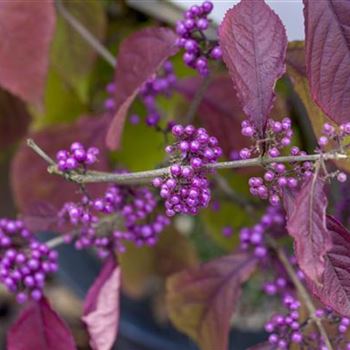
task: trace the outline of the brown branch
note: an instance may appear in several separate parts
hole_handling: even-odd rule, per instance
[[[88,171],[84,174],[74,171],[68,173],[60,171],[57,167],[55,163],[32,139],[28,139],[27,144],[41,157],[49,163],[48,171],[49,173],[63,176],[74,182],[81,184],[86,183],[97,183],[106,182],[120,184],[135,184],[148,183],[156,177],[164,176],[169,174],[169,167],[159,168],[160,169],[121,174],[96,171]],[[208,169],[228,169],[249,167],[256,166],[261,166],[273,163],[291,163],[309,161],[316,161],[322,158],[322,160],[348,159],[349,157],[345,154],[330,152],[323,154],[316,154],[301,156],[290,156],[271,158],[263,158],[259,157],[245,160],[240,160],[214,163],[204,166]]]

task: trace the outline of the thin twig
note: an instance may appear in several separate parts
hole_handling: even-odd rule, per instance
[[[49,163],[48,171],[50,173],[62,176],[67,177],[72,181],[80,184],[87,183],[98,183],[105,182],[121,184],[136,184],[147,183],[156,177],[160,177],[169,174],[169,167],[166,167],[152,170],[121,174],[96,171],[88,171],[83,174],[73,171],[69,173],[61,172],[57,167],[53,160],[31,139],[27,139],[27,144],[40,156]],[[273,163],[291,163],[309,161],[316,161],[321,158],[324,160],[347,159],[350,157],[345,154],[335,153],[330,152],[320,155],[321,154],[316,154],[301,156],[290,156],[271,158],[263,158],[259,157],[245,160],[240,160],[214,163],[204,166],[208,169],[228,169],[249,167],[256,166],[260,166]]]
[[[67,22],[77,31],[88,44],[94,48],[99,55],[109,63],[112,67],[116,67],[116,60],[112,54],[102,45],[96,37],[92,35],[90,31],[84,26],[72,15],[70,13],[64,6],[60,0],[56,0],[55,2],[58,11]]]
[[[197,112],[199,106],[202,101],[207,90],[212,80],[210,76],[209,75],[204,78],[202,83],[201,85],[197,91],[190,105],[186,115],[184,119],[186,122],[188,124],[192,122]]]
[[[46,161],[49,165],[54,166],[56,165],[55,161],[49,156],[48,156],[46,152],[41,149],[32,139],[27,139],[27,145],[31,148],[42,158]]]
[[[273,239],[269,238],[269,243],[276,253],[278,258],[284,267],[287,273],[294,285],[299,295],[306,307],[309,313],[309,317],[314,321],[323,339],[328,350],[333,350],[333,348],[327,334],[326,330],[323,325],[320,318],[316,317],[316,309],[308,292],[305,287],[299,279],[294,269],[290,263],[285,253],[281,247],[278,247],[277,243]]]

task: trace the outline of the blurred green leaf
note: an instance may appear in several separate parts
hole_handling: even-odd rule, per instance
[[[80,101],[74,90],[62,80],[60,76],[52,69],[50,69],[48,77],[44,100],[44,110],[39,111],[37,110],[32,110],[33,115],[37,117],[34,123],[34,128],[39,129],[56,123],[60,123],[72,121],[78,118],[82,114],[87,113],[87,107],[83,104]]]
[[[58,16],[55,35],[51,49],[51,64],[63,80],[73,88],[81,101],[85,103],[88,101],[89,86],[91,70],[97,56],[96,50],[77,32],[72,27],[62,16]],[[106,30],[106,23],[105,10],[102,2],[93,0],[80,0],[70,1],[66,0],[61,2],[65,9],[95,37],[103,43]]]
[[[164,147],[165,147],[163,134],[161,132],[157,132],[154,128],[147,126],[144,121],[144,117],[146,113],[142,104],[138,100],[134,105],[130,114],[137,113],[140,117],[140,122],[136,125],[131,124],[128,119],[127,119],[124,127],[121,146],[119,151],[113,153],[113,160],[122,166],[126,167],[130,171],[137,171],[150,170],[160,165],[165,156]]]
[[[198,262],[197,254],[193,246],[187,239],[172,228],[170,228],[162,233],[158,242],[155,247],[137,247],[133,244],[129,243],[126,244],[126,252],[119,254],[119,262],[122,270],[123,290],[130,296],[136,298],[141,297],[154,287],[155,278],[164,281],[165,278],[172,274],[187,268],[196,266]]]
[[[244,226],[249,225],[252,221],[251,214],[241,205],[230,200],[224,200],[220,199],[219,208],[216,212],[211,206],[202,211],[200,216],[206,226],[206,230],[216,244],[227,252],[232,251],[239,241],[239,229]],[[232,190],[237,193],[237,197],[246,197],[251,200],[252,198],[249,192],[247,181],[247,176],[236,174],[232,172],[225,174],[228,182],[231,186]],[[225,226],[229,226],[233,228],[233,234],[229,237],[223,236],[223,229]]]

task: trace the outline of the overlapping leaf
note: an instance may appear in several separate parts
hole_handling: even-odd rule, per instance
[[[47,163],[34,152],[23,142],[13,159],[11,173],[11,184],[16,204],[21,213],[26,214],[29,212],[33,215],[33,208],[39,203],[46,201],[57,208],[60,208],[64,202],[78,199],[81,195],[76,184],[71,183],[61,177],[52,175],[47,173]],[[65,124],[48,128],[38,132],[30,134],[29,137],[33,138],[41,148],[47,152],[51,157],[55,157],[56,152],[61,149],[67,149],[74,142],[78,140],[87,147],[95,146],[100,148],[99,162],[97,163],[95,168],[99,170],[107,170],[107,154],[104,147],[105,132],[110,121],[110,117],[105,116],[97,117],[83,117],[73,124]],[[98,195],[106,187],[103,184],[89,185],[89,191],[94,195]]]
[[[120,274],[120,268],[116,263],[115,258],[111,257],[106,262],[100,274],[90,289],[86,297],[84,305],[84,316],[81,318],[86,325],[90,336],[90,344],[93,350],[108,350],[112,348],[116,338],[118,330],[120,309],[119,310]]]
[[[117,66],[115,74],[115,82],[117,87],[115,96],[116,106],[116,113],[107,134],[106,142],[109,148],[116,149],[119,145],[122,131],[128,109],[137,94],[139,89],[144,83],[148,79],[157,71],[165,60],[176,53],[178,49],[175,44],[177,36],[172,30],[165,28],[159,28],[155,27],[141,30],[133,34],[124,40],[120,46],[117,61]]]
[[[170,317],[176,327],[187,334],[197,342],[203,350],[226,350],[228,346],[228,338],[230,326],[230,320],[241,292],[241,284],[247,280],[254,270],[256,266],[256,260],[244,253],[238,253],[222,257],[199,266],[198,268],[186,270],[170,277],[167,284],[167,305]]]
[[[334,218],[330,216],[327,216],[327,228],[332,240],[332,246],[325,256],[325,266],[322,283],[321,285],[317,285],[312,280],[307,279],[309,286],[312,291],[325,305],[330,307],[340,314],[349,317],[350,315],[350,232]]]
[[[338,124],[344,123],[350,121],[349,111],[350,109],[350,28],[349,24],[350,12],[350,1],[344,1],[329,0],[321,1],[304,0],[305,32],[306,36],[305,43],[307,73],[312,95],[314,99],[328,116]]]
[[[247,117],[251,119],[258,130],[260,137],[263,137],[267,119],[272,107],[275,96],[274,87],[277,80],[286,71],[284,63],[287,45],[287,39],[284,27],[280,19],[263,0],[255,1],[243,0],[227,12],[219,30],[220,45],[223,51],[223,58],[232,79],[238,98]]]
[[[321,284],[325,266],[325,255],[331,246],[331,239],[326,226],[326,217],[327,199],[324,190],[324,181],[318,176],[309,179],[305,182],[302,188],[295,196],[293,205],[287,205],[286,210],[292,211],[287,213],[288,218],[287,223],[287,229],[290,235],[294,238],[295,246],[295,254],[300,267],[307,277],[317,284]]]
[[[310,86],[309,86],[306,73],[305,56],[304,42],[301,41],[289,42],[286,61],[287,63],[287,71],[296,92],[299,96],[306,110],[314,132],[317,139],[323,135],[323,127],[324,123],[329,122],[329,118],[324,113],[318,105],[313,101],[310,90]],[[350,167],[349,162],[342,160],[336,160],[335,162],[337,166],[349,172]],[[331,142],[326,146],[326,150],[330,150],[337,146],[335,142]]]
[[[69,330],[63,321],[51,307],[48,301],[44,298],[39,302],[31,302],[22,312],[19,317],[9,330],[7,338],[7,350],[47,349],[54,350],[75,350],[76,348],[73,338]]]
[[[4,88],[28,102],[41,103],[49,61],[49,47],[53,35],[55,24],[55,15],[54,4],[52,0],[34,1],[0,1],[0,85]]]

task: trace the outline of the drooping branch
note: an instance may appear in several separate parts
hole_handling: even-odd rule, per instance
[[[89,171],[82,173],[74,171],[67,173],[60,171],[57,167],[55,163],[32,139],[28,139],[27,144],[41,157],[49,164],[48,171],[49,173],[63,176],[74,182],[79,184],[96,183],[136,184],[148,183],[156,177],[160,177],[169,174],[170,167],[166,167],[152,170],[120,174],[111,172]],[[315,154],[300,156],[288,156],[272,158],[270,157],[260,157],[244,160],[240,160],[214,163],[204,166],[208,169],[231,169],[267,165],[273,163],[292,163],[310,161],[316,161],[322,158],[324,160],[333,160],[348,159],[349,157],[345,154],[334,152],[329,152],[322,154]]]

